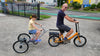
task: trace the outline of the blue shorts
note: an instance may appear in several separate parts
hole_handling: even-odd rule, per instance
[[[37,30],[29,30],[29,33],[34,34],[36,34]]]

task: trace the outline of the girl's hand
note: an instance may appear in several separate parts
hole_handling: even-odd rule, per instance
[[[41,23],[40,26],[42,27]]]
[[[42,31],[44,29],[39,29],[39,31]]]

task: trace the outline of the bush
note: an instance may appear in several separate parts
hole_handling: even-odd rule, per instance
[[[72,3],[71,3],[67,5],[70,7],[73,7]]]
[[[82,6],[78,3],[77,2],[73,2],[72,5],[74,9],[80,9],[81,7]]]
[[[85,7],[84,10],[86,11],[90,10],[90,7]]]
[[[92,4],[90,8],[93,9],[97,8],[96,7],[96,4]]]
[[[97,5],[97,8],[100,8],[100,1]]]
[[[100,11],[100,8],[98,8],[97,11]]]

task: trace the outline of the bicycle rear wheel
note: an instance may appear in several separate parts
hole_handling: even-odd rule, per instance
[[[84,36],[81,35],[80,37],[79,35],[81,42],[79,40],[77,36],[73,41],[74,43],[77,47],[82,47],[86,44],[87,40]]]
[[[48,40],[49,45],[52,47],[57,47],[60,43],[54,41],[60,41],[59,37],[51,36]]]
[[[29,49],[29,45],[25,42],[20,41],[16,41],[13,45],[13,50],[17,53],[24,53]]]
[[[31,38],[27,33],[21,33],[20,35],[19,33],[18,40],[19,41],[23,41],[24,39],[27,43]]]

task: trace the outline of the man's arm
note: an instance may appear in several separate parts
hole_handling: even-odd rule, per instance
[[[75,20],[67,15],[65,17],[68,21],[72,22],[79,23],[79,21],[73,21]]]

